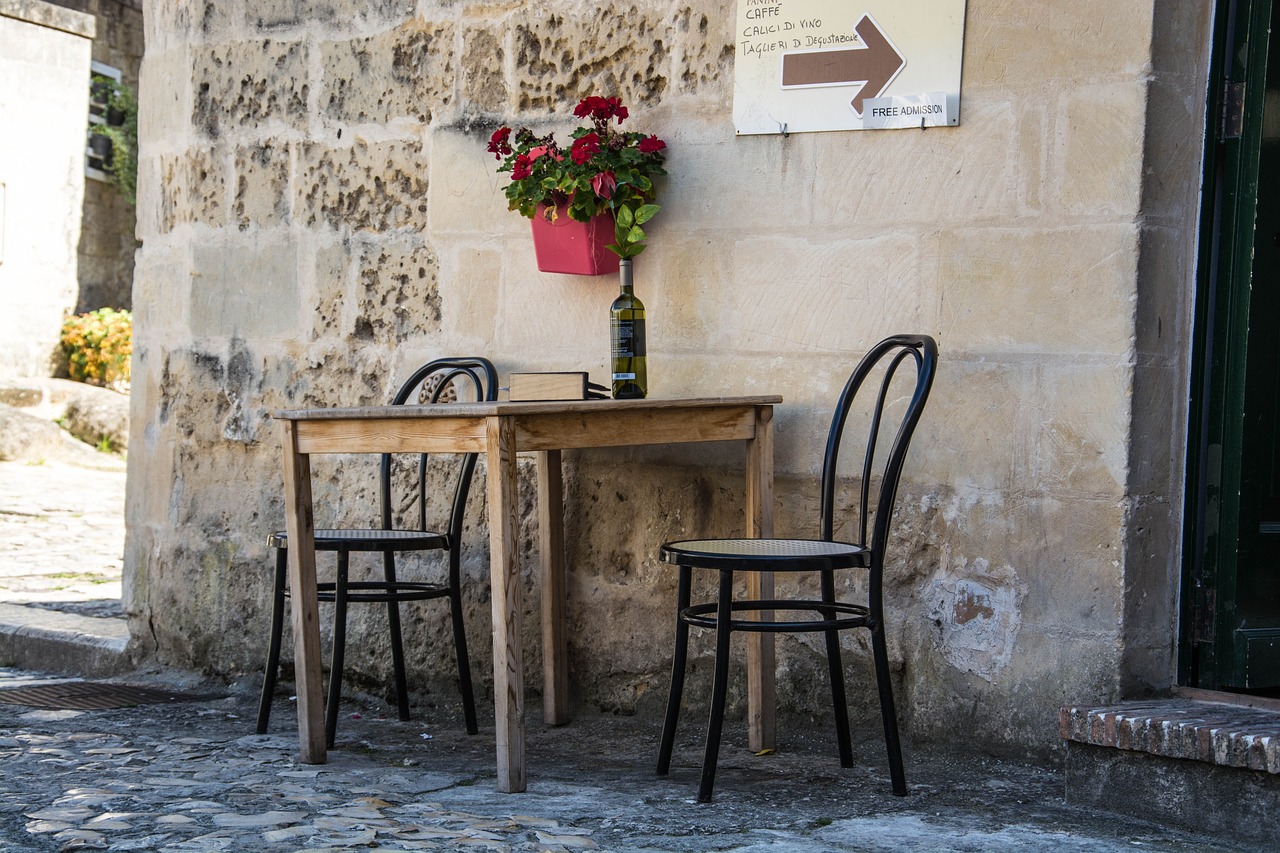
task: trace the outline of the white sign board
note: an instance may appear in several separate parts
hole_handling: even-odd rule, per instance
[[[965,7],[965,0],[737,0],[734,119],[738,134],[758,134],[914,127],[958,124]]]

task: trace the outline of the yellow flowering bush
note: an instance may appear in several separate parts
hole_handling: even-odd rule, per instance
[[[132,324],[130,311],[104,308],[98,310],[70,317],[64,321],[61,334],[61,348],[68,361],[69,375],[73,380],[106,387],[118,387],[127,385],[130,379],[130,358],[132,350]]]

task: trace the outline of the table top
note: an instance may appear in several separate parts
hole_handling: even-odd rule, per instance
[[[613,412],[629,410],[649,411],[666,409],[719,408],[738,406],[778,405],[783,397],[775,395],[730,397],[664,398],[518,402],[503,401],[468,403],[444,403],[429,405],[372,406],[345,408],[340,407],[284,410],[273,413],[273,418],[293,421],[415,418],[482,417],[601,412]]]

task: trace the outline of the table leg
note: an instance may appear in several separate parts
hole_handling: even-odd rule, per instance
[[[518,525],[517,510],[517,472],[514,429],[511,419],[491,416],[486,422],[488,507],[489,512],[497,770],[497,787],[500,792],[514,793],[526,790],[523,668],[521,638],[521,596],[517,550]]]
[[[776,665],[773,634],[748,633],[748,746],[754,752],[776,748]],[[772,407],[757,408],[754,436],[747,444],[746,535],[750,537],[769,537],[773,535],[773,448]],[[774,579],[772,573],[749,573],[747,593],[750,598],[774,598]],[[773,613],[761,613],[759,619],[771,619]]]
[[[298,452],[294,421],[282,421],[286,526],[288,541],[288,568],[294,645],[294,660],[301,763],[321,764],[326,762],[326,743],[321,678],[321,667],[312,503],[309,456]]]
[[[544,718],[547,725],[561,725],[569,722],[566,580],[564,554],[563,488],[560,450],[538,452],[537,463],[541,579],[542,587],[542,641],[544,684]]]

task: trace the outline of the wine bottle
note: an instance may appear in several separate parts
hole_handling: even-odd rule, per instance
[[[612,395],[615,399],[629,399],[644,398],[647,392],[645,309],[641,301],[633,294],[632,259],[624,259],[619,262],[620,294],[612,304],[610,311]]]

